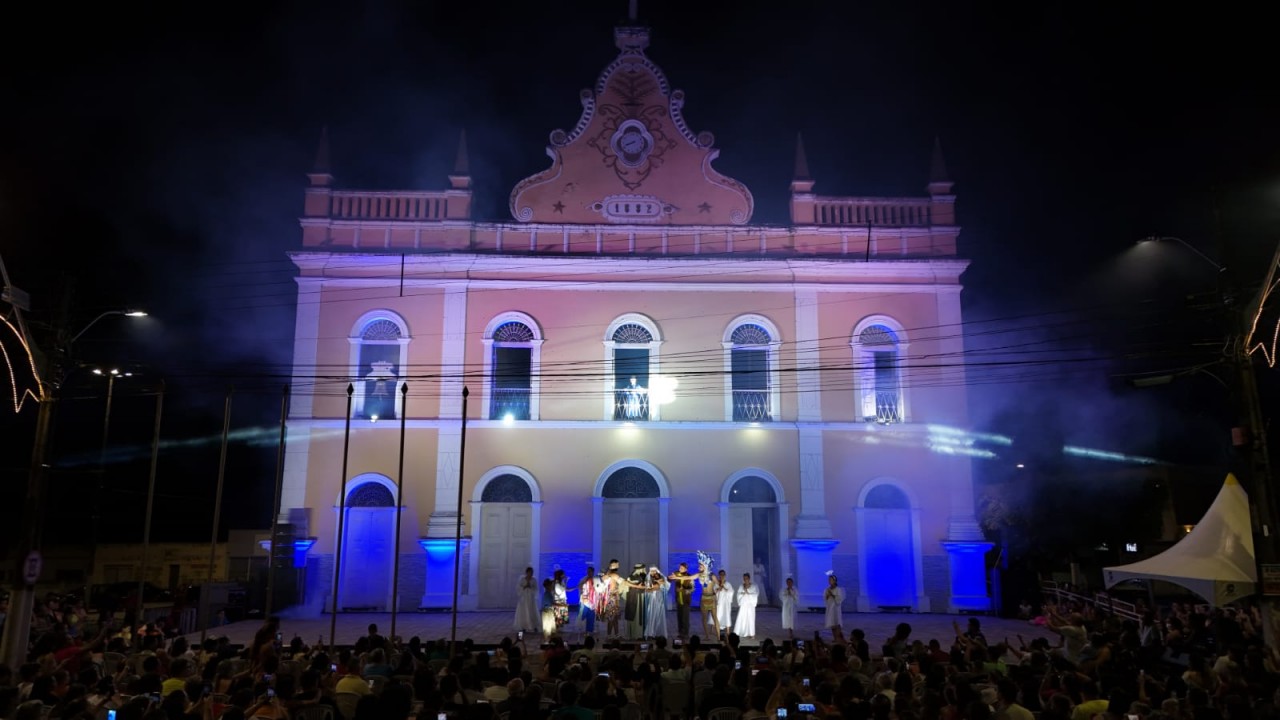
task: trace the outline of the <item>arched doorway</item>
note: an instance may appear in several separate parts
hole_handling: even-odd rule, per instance
[[[744,573],[751,572],[757,585],[762,584],[759,604],[777,604],[778,589],[784,581],[789,569],[782,547],[787,505],[782,501],[781,486],[773,476],[761,470],[753,468],[737,472],[725,481],[721,493],[721,546],[722,566],[736,584]]]
[[[355,482],[347,494],[344,527],[339,608],[344,611],[385,611],[390,609],[392,588],[394,553],[394,513],[398,511],[393,484],[379,477]]]
[[[526,567],[533,566],[537,572],[540,497],[536,480],[522,468],[502,467],[490,471],[478,482],[472,506],[473,530],[480,539],[475,561],[472,565],[472,586],[478,589],[478,607],[488,609],[511,608],[516,604],[516,583]]]
[[[858,601],[858,611],[906,608],[919,611],[919,600],[922,595],[922,576],[917,511],[904,489],[890,482],[872,483],[863,490],[856,513],[859,541],[860,591]]]
[[[613,559],[619,560],[621,573],[626,576],[635,563],[667,567],[667,500],[669,496],[664,478],[652,464],[632,460],[616,464],[607,470],[596,484],[595,517],[596,556],[603,565]]]

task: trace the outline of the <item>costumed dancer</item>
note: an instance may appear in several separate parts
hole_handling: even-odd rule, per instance
[[[824,591],[824,601],[826,609],[825,618],[825,626],[831,630],[834,641],[839,641],[843,638],[842,629],[842,604],[845,599],[845,590],[838,586],[838,580],[835,574],[828,570],[828,586]]]
[[[588,565],[585,577],[578,583],[579,603],[579,616],[584,625],[585,633],[588,637],[594,634],[595,624],[598,609],[600,604],[599,600],[601,579],[596,574],[594,566]]]
[[[733,628],[734,633],[741,638],[754,638],[755,628],[756,609],[759,595],[757,586],[752,582],[751,573],[744,573],[742,583],[737,592],[738,613]]]
[[[518,599],[513,626],[515,630],[533,632],[541,627],[538,580],[534,577],[533,567],[527,567],[523,576],[518,580],[517,589]]]
[[[607,573],[602,578],[601,586],[602,590],[598,614],[601,619],[606,623],[606,634],[609,639],[619,638],[619,621],[622,616],[622,605],[623,581],[618,573],[619,561],[614,559],[609,562]]]
[[[701,593],[700,605],[702,621],[702,632],[706,638],[718,638],[720,634],[720,628],[717,617],[717,605],[715,589],[716,582],[711,573],[712,563],[711,557],[702,551],[697,551],[698,561],[698,582]]]
[[[624,607],[624,614],[627,624],[627,637],[631,639],[639,639],[644,637],[644,616],[643,589],[647,573],[643,563],[637,563],[633,568],[633,572],[624,582],[624,587],[626,591]]]
[[[794,639],[795,622],[798,603],[798,590],[792,577],[787,577],[783,588],[780,594],[782,628],[788,633],[788,638]]]
[[[732,609],[734,597],[734,587],[727,581],[725,569],[720,569],[717,574],[715,591],[717,603],[717,618],[718,626],[722,635],[726,640],[728,634],[731,630],[733,621],[732,614]]]
[[[689,633],[690,608],[694,586],[695,576],[688,574],[688,562],[682,562],[675,573],[671,574],[667,579],[674,583],[677,615],[677,637],[683,640],[687,640]]]
[[[647,601],[645,628],[647,636],[652,638],[667,637],[668,633],[667,620],[667,595],[670,584],[659,568],[653,565],[650,569],[645,596]]]
[[[553,575],[553,606],[555,626],[556,631],[560,631],[568,622],[567,581],[566,573],[561,569],[557,568]]]
[[[551,637],[555,630],[555,614],[554,607],[555,599],[554,584],[551,579],[545,579],[542,584],[543,588],[542,597],[541,625],[544,645],[550,643]]]

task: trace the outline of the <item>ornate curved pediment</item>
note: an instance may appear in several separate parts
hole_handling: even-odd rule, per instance
[[[581,91],[582,115],[572,131],[553,130],[547,150],[552,166],[518,183],[509,197],[511,213],[521,222],[597,224],[602,223],[747,224],[753,212],[753,197],[744,185],[717,172],[711,165],[718,155],[711,132],[692,133],[682,117],[684,93],[671,89],[665,75],[643,52],[648,43],[648,30],[630,25],[614,31],[620,55],[604,69],[594,87]]]

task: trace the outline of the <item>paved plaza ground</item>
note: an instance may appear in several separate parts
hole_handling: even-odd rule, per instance
[[[844,629],[862,628],[874,652],[891,636],[898,622],[908,622],[913,628],[912,638],[926,640],[937,638],[947,647],[954,636],[953,620],[965,626],[967,616],[940,614],[848,613],[844,616]],[[457,636],[460,640],[468,638],[479,644],[496,644],[506,637],[514,637],[514,611],[474,611],[458,613]],[[451,614],[447,612],[406,612],[397,614],[395,634],[407,639],[416,636],[424,640],[449,638],[451,629]],[[380,634],[389,635],[391,631],[390,613],[345,613],[338,616],[336,633],[338,645],[351,644],[365,634],[370,623],[377,623]],[[1047,630],[1024,621],[985,616],[980,617],[984,633],[991,644],[1007,638],[1016,644],[1018,633],[1029,642],[1033,637],[1050,637]],[[281,629],[286,641],[297,635],[310,644],[318,640],[329,641],[331,617],[327,615],[306,618],[292,617],[287,612],[281,615]],[[759,608],[757,616],[757,642],[769,637],[777,641],[787,638],[781,627],[780,611],[774,608]],[[211,629],[209,633],[214,637],[227,636],[233,643],[242,644],[250,642],[261,621],[249,620]],[[812,637],[814,631],[823,629],[824,614],[818,613],[800,613],[797,617],[797,637]],[[564,635],[570,643],[581,642],[581,625],[572,614]],[[694,634],[698,633],[701,618],[695,611],[690,619]],[[676,628],[675,612],[669,612],[668,627],[673,633]],[[823,630],[823,638],[829,641],[830,635]],[[199,639],[198,633],[188,637]]]

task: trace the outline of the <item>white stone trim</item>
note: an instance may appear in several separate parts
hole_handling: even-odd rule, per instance
[[[518,322],[527,326],[533,333],[534,339],[527,343],[503,343],[502,347],[530,347],[530,420],[535,421],[540,419],[540,376],[541,348],[545,340],[540,326],[532,316],[518,311],[508,311],[499,314],[492,318],[486,327],[482,338],[483,352],[483,367],[480,417],[492,420],[489,416],[493,383],[493,334],[497,328],[508,322]]]
[[[391,491],[394,504],[400,506],[400,492],[396,483],[386,476],[380,473],[369,472],[353,476],[345,483],[348,497],[359,485],[371,482],[381,485]],[[333,503],[334,508],[339,507],[341,500],[340,490]]]
[[[790,545],[789,504],[786,500],[783,486],[772,473],[757,467],[748,467],[740,470],[728,476],[722,485],[717,506],[719,513],[721,544],[721,568],[731,567],[734,560],[729,537],[729,510],[732,505],[744,507],[770,507],[776,509],[778,534],[776,551],[778,555],[780,565],[777,569],[781,574],[781,578],[770,578],[771,582],[780,588],[790,574]],[[729,497],[733,487],[740,479],[751,476],[759,477],[767,481],[774,491],[776,502],[771,504],[756,504],[752,503],[738,504],[729,502]]]
[[[625,344],[623,348],[646,348],[649,352],[649,391],[653,388],[655,378],[659,375],[661,366],[660,357],[660,348],[663,342],[658,323],[644,314],[631,312],[620,315],[607,326],[603,339],[604,353],[604,409],[602,420],[614,422],[615,380],[614,349],[619,346],[612,338],[617,329],[626,324],[637,324],[647,328],[653,340],[647,344]],[[648,420],[642,422],[647,423],[660,421],[660,407],[650,396]]]
[[[350,345],[350,357],[349,362],[351,381],[354,391],[352,401],[352,412],[353,418],[360,416],[364,411],[365,391],[363,378],[359,377],[360,357],[360,349],[366,345],[399,345],[399,354],[397,369],[398,378],[394,390],[394,404],[398,420],[404,412],[404,400],[401,390],[404,384],[408,360],[408,349],[411,338],[407,322],[397,312],[387,309],[374,309],[361,315],[353,325],[348,337]],[[401,337],[393,341],[365,341],[361,336],[364,329],[371,323],[380,320],[387,320],[398,326]]]
[[[482,498],[484,489],[490,481],[499,476],[509,474],[521,477],[530,487],[532,499],[531,504],[531,542],[528,566],[538,569],[541,550],[541,510],[543,505],[541,488],[535,477],[525,469],[514,465],[503,465],[492,468],[482,475],[476,484],[470,504],[473,539],[471,559],[469,563],[469,582],[468,587],[472,589],[472,594],[478,599],[480,556],[483,544],[483,505]]]
[[[860,340],[861,333],[870,326],[879,325],[887,327],[899,338],[896,347],[898,378],[898,390],[902,422],[910,422],[912,418],[909,399],[910,374],[908,368],[910,363],[909,352],[909,340],[903,325],[891,316],[880,314],[875,314],[864,317],[856,324],[850,339],[850,346],[853,354],[855,395],[857,416],[866,418],[868,394],[873,408],[875,403],[874,364],[874,353],[885,351],[876,349],[884,346],[863,346]]]
[[[770,403],[770,422],[778,422],[781,418],[781,384],[779,351],[782,343],[781,334],[776,324],[764,315],[749,313],[738,316],[728,324],[722,337],[722,346],[724,354],[725,421],[734,423],[733,408],[732,350],[737,346],[731,340],[733,332],[742,325],[753,324],[761,326],[770,335],[770,341],[766,348],[768,384]]]
[[[921,506],[915,492],[908,486],[894,479],[886,477],[876,477],[865,483],[859,493],[857,504],[853,509],[857,531],[858,547],[859,594],[856,603],[858,612],[871,612],[878,609],[871,607],[870,598],[866,593],[867,585],[867,540],[865,522],[863,518],[866,499],[872,490],[883,485],[889,485],[903,492],[909,503],[912,541],[912,557],[914,577],[914,612],[930,612],[930,601],[924,590],[923,551],[921,540]]]
[[[601,557],[602,549],[603,518],[602,516],[604,499],[601,494],[605,481],[616,471],[625,467],[639,467],[649,473],[655,480],[659,487],[659,546],[660,562],[665,564],[669,554],[668,532],[669,524],[669,504],[671,497],[670,487],[663,472],[650,462],[638,459],[628,459],[618,461],[605,468],[598,477],[592,492],[593,525],[592,554],[598,564],[608,563],[608,558]]]

